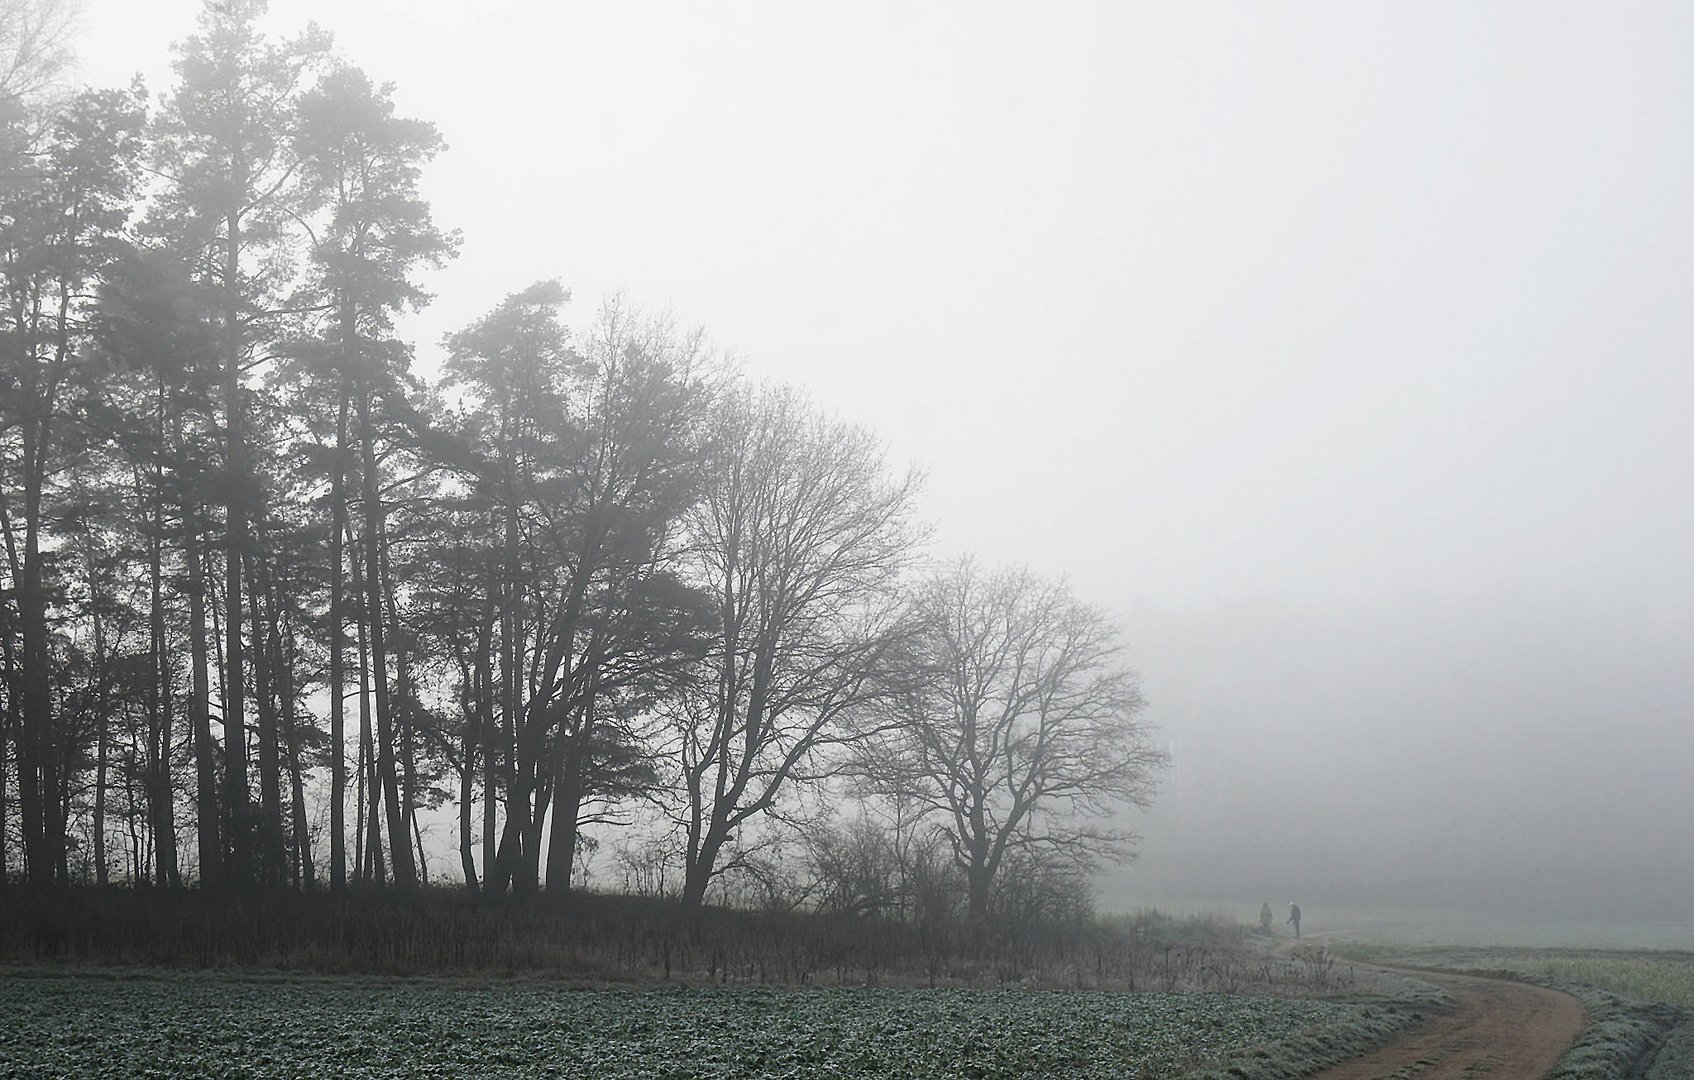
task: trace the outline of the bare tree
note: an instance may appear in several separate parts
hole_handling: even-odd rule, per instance
[[[1137,837],[1102,820],[1128,805],[1146,808],[1168,756],[1153,743],[1133,674],[1118,666],[1116,629],[1101,611],[1078,602],[1063,583],[1048,582],[1022,569],[984,573],[968,558],[921,585],[915,603],[922,620],[922,654],[930,677],[900,704],[904,721],[870,742],[864,769],[874,788],[918,801],[929,811],[968,884],[970,913],[982,916],[1013,866],[1091,866],[1100,858],[1127,859]]]
[[[861,915],[884,916],[899,912],[904,884],[898,834],[869,817],[862,808],[858,816],[841,821],[827,821],[816,824],[804,833],[806,864],[817,894],[815,904],[820,912]]]
[[[729,865],[718,858],[741,825],[775,809],[786,786],[818,776],[824,752],[854,739],[855,717],[889,699],[903,665],[907,626],[897,613],[895,584],[916,539],[908,519],[917,479],[888,480],[880,447],[868,432],[821,416],[791,389],[729,393],[719,414],[706,491],[691,523],[699,586],[711,594],[716,613],[715,641],[704,669],[673,710],[684,789],[678,822],[686,834],[683,901],[699,906],[712,879]]]
[[[71,47],[77,6],[73,0],[0,0],[0,112],[29,100],[47,96],[61,88],[74,59]]]

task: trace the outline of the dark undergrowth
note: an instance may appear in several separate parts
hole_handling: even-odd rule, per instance
[[[1215,919],[1175,919],[1156,913],[1035,925],[988,921],[918,924],[845,916],[707,909],[688,912],[669,900],[585,893],[476,901],[460,891],[239,894],[79,888],[45,889],[0,888],[0,963],[11,965],[125,966],[392,975],[512,975],[532,973],[611,983],[1025,986],[1073,989],[1323,993],[1344,989],[1345,975],[1321,957],[1270,958],[1249,945],[1242,929]]]

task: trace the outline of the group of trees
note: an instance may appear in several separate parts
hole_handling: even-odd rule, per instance
[[[609,302],[584,331],[562,321],[569,294],[555,281],[530,285],[446,340],[440,380],[422,381],[395,318],[427,300],[417,275],[452,258],[458,238],[434,224],[418,180],[442,144],[433,126],[396,115],[390,91],[338,57],[316,28],[284,41],[262,33],[263,0],[217,0],[177,51],[175,84],[151,109],[141,89],[65,91],[54,0],[0,0],[0,24],[18,30],[0,69],[0,647],[0,879],[272,888],[421,883],[432,855],[421,817],[456,810],[459,871],[471,891],[523,893],[570,886],[589,826],[635,816],[660,825],[685,903],[699,904],[726,871],[757,865],[758,837],[805,816],[804,791],[851,793],[895,823],[880,840],[810,827],[825,905],[863,907],[851,847],[892,851],[878,873],[944,865],[977,913],[991,909],[1021,866],[1080,873],[1133,838],[1097,824],[1122,803],[1145,805],[1161,762],[1107,620],[1056,583],[969,563],[920,572],[912,479],[890,476],[875,438],[818,412],[796,391],[741,380],[692,337]]]

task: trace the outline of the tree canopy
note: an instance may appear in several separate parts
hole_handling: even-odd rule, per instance
[[[1102,816],[1149,800],[1162,763],[1106,616],[1027,570],[923,572],[918,474],[893,472],[874,433],[823,412],[797,388],[756,383],[690,333],[614,298],[580,321],[559,279],[522,286],[443,341],[440,379],[423,377],[397,317],[430,302],[421,274],[454,258],[461,238],[435,221],[421,182],[444,142],[311,28],[282,39],[263,30],[264,0],[217,0],[176,50],[175,81],[151,102],[140,89],[66,91],[66,9],[51,0],[0,0],[0,623],[0,878],[276,890],[386,883],[404,891],[446,876],[481,894],[570,889],[598,844],[614,837],[632,867],[654,850],[685,904],[735,898],[735,881],[771,881],[781,837],[808,838],[812,873],[857,876],[818,891],[840,909],[863,907],[864,883],[960,875],[972,913],[990,912],[1018,873],[1128,854],[1133,837]],[[844,834],[832,803],[852,795],[866,806]],[[871,821],[894,822],[884,845]]]

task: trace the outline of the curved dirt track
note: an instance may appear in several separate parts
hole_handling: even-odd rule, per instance
[[[1453,1005],[1431,1011],[1423,1025],[1375,1052],[1317,1074],[1308,1080],[1379,1080],[1386,1077],[1413,1080],[1542,1080],[1580,1033],[1586,1020],[1582,1004],[1568,994],[1537,986],[1496,979],[1389,968],[1381,968],[1438,985],[1452,997]]]

